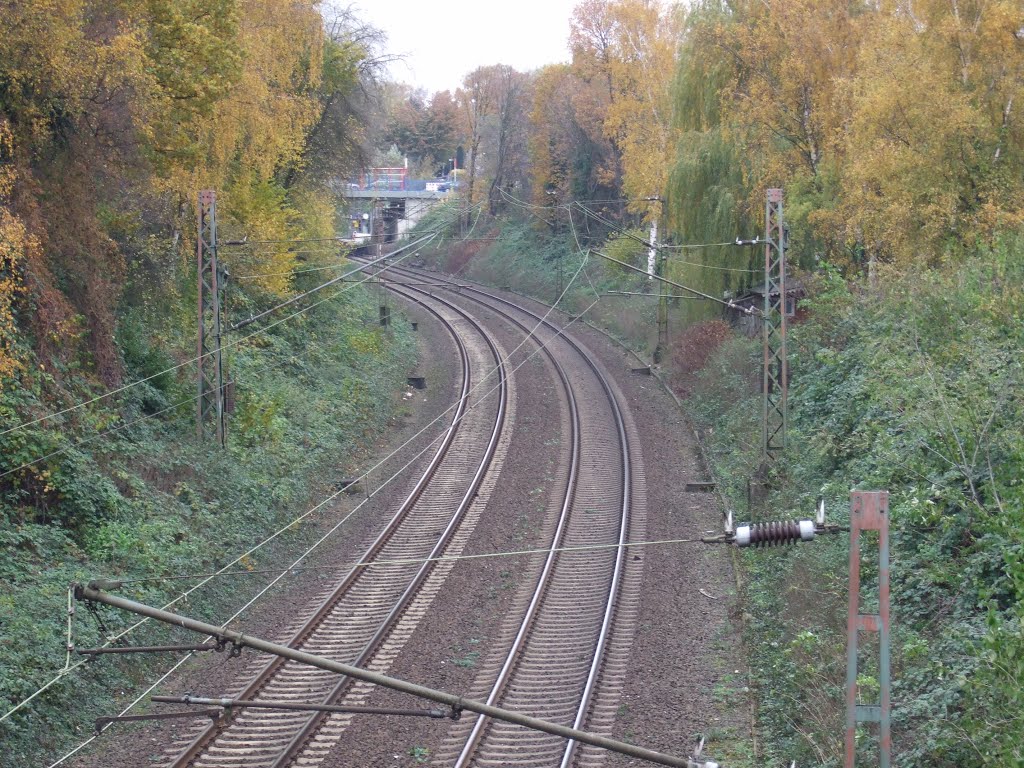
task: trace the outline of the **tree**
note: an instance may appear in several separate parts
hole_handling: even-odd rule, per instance
[[[339,11],[326,27],[323,48],[322,78],[315,92],[317,116],[313,125],[306,136],[301,161],[291,166],[285,179],[285,187],[292,187],[301,171],[311,182],[323,182],[333,177],[346,176],[367,164],[371,149],[370,117],[381,88],[381,73],[389,58],[380,52],[385,39],[381,31],[359,20],[350,10]]]
[[[793,229],[794,254],[858,263],[884,259],[906,261],[947,252],[962,253],[1022,222],[1022,129],[1015,117],[1024,75],[1024,41],[1019,5],[1006,0],[861,3],[849,0],[796,0],[787,3],[740,0],[721,5],[714,20],[689,29],[683,69],[699,70],[698,56],[730,70],[729,81],[719,86],[722,148],[743,159],[743,215],[756,224],[766,186],[784,186],[787,191],[787,218]],[[699,176],[724,157],[717,149],[690,169]]]
[[[216,0],[212,4],[196,0],[149,0],[143,5],[147,14],[145,33],[146,68],[152,79],[147,92],[138,96],[148,97],[142,131],[161,172],[169,173],[174,165],[194,165],[203,154],[204,138],[201,128],[212,116],[216,105],[238,85],[243,72],[243,60],[239,45],[239,20],[237,3],[233,0]]]
[[[1014,116],[1014,106],[1020,104],[1024,82],[1024,52],[1019,5],[1001,2],[959,3],[955,1],[922,3],[910,15],[891,9],[870,19],[870,31],[861,50],[858,75],[849,85],[853,114],[847,139],[848,166],[844,181],[842,219],[847,223],[846,238],[861,240],[869,258],[887,258],[905,261],[972,248],[980,238],[991,242],[998,232],[1024,223],[1024,186],[1020,171],[1024,147],[1024,131]]]
[[[584,126],[585,118],[578,109],[580,94],[594,87],[578,78],[570,65],[551,65],[538,71],[534,83],[529,137],[530,171],[534,203],[547,206],[553,201],[611,199],[620,195],[614,184],[615,174],[605,170],[614,165],[615,150],[599,125],[590,131]]]
[[[574,69],[584,81],[602,85],[606,97],[603,104],[590,98],[589,111],[599,120],[604,135],[611,140],[617,152],[613,166],[605,171],[616,179],[621,175],[623,191],[629,200],[629,209],[649,217],[658,216],[656,207],[643,200],[660,194],[666,184],[671,150],[671,85],[679,36],[679,13],[675,6],[666,6],[655,0],[586,0],[574,10],[570,36]]]
[[[722,243],[749,234],[747,208],[747,163],[743,163],[744,154],[730,133],[728,103],[723,97],[735,77],[735,59],[716,43],[714,29],[728,20],[728,9],[720,0],[709,0],[692,9],[688,15],[673,89],[676,146],[667,184],[665,210],[668,228],[678,242],[689,244]],[[722,246],[689,251],[685,265],[678,259],[668,259],[668,268],[673,279],[715,295],[737,290],[751,281],[749,270],[758,259],[753,250]],[[690,318],[718,316],[717,310],[697,302],[688,302],[684,309]]]
[[[477,168],[480,158],[480,146],[482,135],[483,120],[492,114],[495,107],[495,94],[492,83],[495,67],[481,67],[466,75],[463,81],[463,87],[456,94],[456,99],[459,104],[465,132],[469,138],[468,180],[466,194],[467,223],[474,204],[474,193],[477,176]]]
[[[385,89],[384,108],[387,126],[380,140],[381,144],[394,144],[410,159],[414,167],[423,175],[442,175],[444,167],[455,151],[458,126],[458,111],[451,94],[447,91],[436,93],[428,100],[424,91],[414,90],[408,86],[389,84]]]
[[[9,378],[23,366],[15,349],[16,341],[15,310],[17,297],[21,290],[19,274],[26,249],[38,249],[38,244],[29,236],[23,223],[8,209],[7,202],[17,175],[12,165],[13,137],[5,118],[0,118],[0,390]]]
[[[520,186],[525,178],[526,150],[526,105],[529,99],[529,77],[507,66],[499,65],[494,71],[491,86],[495,91],[495,110],[493,118],[493,135],[494,169],[488,195],[490,215],[496,215],[498,210],[506,206],[501,193],[513,190]]]
[[[219,193],[222,232],[271,239],[302,231],[303,206],[323,224],[323,202],[311,188],[297,189],[303,177],[315,184],[343,165],[356,166],[364,135],[356,111],[375,69],[371,44],[379,33],[359,25],[350,14],[326,30],[316,0],[122,0],[114,4],[88,0],[0,0],[0,119],[6,132],[3,160],[17,181],[4,194],[5,253],[15,255],[34,311],[25,314],[41,359],[71,360],[87,350],[92,369],[103,384],[114,385],[122,374],[115,310],[122,295],[126,266],[149,258],[141,233],[168,238],[190,250],[196,189],[213,186]],[[249,252],[243,266],[250,272],[288,273],[296,255],[284,248]],[[289,290],[288,276],[262,284],[275,293]],[[173,257],[160,273],[175,278],[179,261]]]

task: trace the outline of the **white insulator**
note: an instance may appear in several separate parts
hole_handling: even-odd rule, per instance
[[[751,545],[751,524],[745,524],[737,527],[735,534],[735,542],[738,547],[746,547]]]
[[[801,520],[799,523],[800,536],[802,541],[812,541],[815,537],[815,522],[808,520]]]

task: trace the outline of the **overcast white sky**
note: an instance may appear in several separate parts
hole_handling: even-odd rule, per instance
[[[387,53],[405,55],[405,61],[393,64],[391,70],[395,80],[426,88],[431,93],[442,90],[456,90],[465,74],[482,65],[507,64],[521,71],[528,71],[549,63],[568,61],[569,18],[578,0],[356,0],[354,7],[359,17],[386,32],[388,36]]]

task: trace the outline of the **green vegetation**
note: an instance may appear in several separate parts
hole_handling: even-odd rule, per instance
[[[333,481],[356,468],[396,413],[391,393],[401,386],[415,347],[402,329],[379,327],[376,303],[363,288],[336,286],[286,311],[304,311],[263,333],[227,333],[226,366],[235,385],[226,451],[198,442],[195,436],[196,266],[196,191],[208,187],[218,194],[219,260],[232,274],[226,293],[226,323],[257,313],[341,273],[346,254],[336,241],[336,203],[323,180],[353,172],[369,148],[356,116],[377,72],[378,33],[344,11],[326,23],[318,2],[287,0],[129,0],[115,4],[85,0],[6,4],[0,16],[0,554],[0,717],[65,667],[66,592],[70,581],[99,577],[149,580],[126,589],[146,602],[161,604],[199,581],[174,577],[218,570],[334,491]],[[83,736],[92,717],[115,713],[173,662],[135,658],[128,665],[104,659],[72,672],[0,724],[5,766],[37,766]],[[220,621],[231,615],[269,580],[255,576],[216,580],[189,596],[187,612]],[[305,547],[321,520],[311,515],[238,564],[237,570],[260,570]],[[75,620],[75,646],[92,647],[127,625],[123,616],[81,610]],[[129,641],[166,640],[166,633],[144,626]]]
[[[222,262],[233,274],[226,312],[236,320],[309,289],[344,263],[328,180],[344,180],[376,157],[438,174],[458,165],[462,216],[442,205],[417,228],[444,234],[422,258],[436,267],[535,296],[597,325],[645,357],[656,347],[656,284],[582,252],[593,247],[635,267],[644,265],[647,226],[657,216],[668,251],[665,276],[719,298],[759,284],[761,251],[732,245],[761,233],[765,188],[784,188],[792,274],[806,283],[808,321],[793,331],[791,448],[775,468],[768,509],[805,513],[820,493],[841,521],[850,488],[886,488],[892,493],[897,765],[1024,765],[1024,517],[1022,411],[1024,133],[1019,119],[1024,51],[1019,3],[924,0],[914,6],[811,0],[754,3],[701,0],[685,8],[639,0],[580,3],[570,21],[573,60],[526,75],[503,65],[478,67],[456,92],[425,97],[406,87],[378,88],[380,34],[344,10],[326,20],[316,0],[33,0],[5,4],[0,26],[0,580],[0,713],[63,667],[64,598],[68,581],[93,575],[151,577],[136,594],[157,603],[178,591],[168,577],[218,568],[319,497],[384,427],[412,345],[400,330],[381,332],[369,295],[356,288],[230,350],[228,365],[238,385],[226,452],[193,440],[196,190],[217,189]],[[838,764],[844,651],[846,543],[839,537],[791,550],[747,554],[745,610],[762,748],[715,742],[732,764]],[[699,422],[714,470],[739,511],[758,458],[759,344],[736,336],[714,302],[679,295],[668,302],[669,347],[661,369]],[[158,664],[103,662],[68,677],[0,726],[7,761],[30,766],[61,748],[92,715],[116,708],[111,690],[137,691]],[[192,613],[221,618],[255,588],[220,581],[190,599]],[[315,526],[301,524],[240,565],[253,569],[301,546]],[[100,642],[99,621],[78,616],[77,645]],[[384,113],[377,147],[366,114],[375,93]],[[870,666],[860,681],[866,692],[878,684]],[[527,517],[520,515],[515,539],[528,538]],[[111,398],[95,397],[145,378]]]
[[[408,750],[409,756],[413,758],[416,763],[426,763],[429,759],[430,752],[427,748],[420,746],[414,746]]]
[[[144,602],[162,604],[199,580],[162,581],[166,577],[215,571],[336,490],[332,482],[352,471],[391,420],[395,403],[389,394],[401,388],[413,350],[412,338],[397,325],[385,332],[378,324],[376,302],[362,290],[351,291],[265,334],[231,356],[231,371],[237,383],[237,406],[230,418],[227,451],[195,442],[191,375],[160,377],[126,392],[118,409],[97,407],[64,416],[57,425],[44,423],[0,436],[4,473],[38,456],[64,451],[13,474],[0,498],[0,578],[6,586],[0,601],[0,707],[5,711],[63,668],[65,660],[63,626],[68,583],[89,578],[153,578],[152,582],[127,589]],[[104,659],[68,677],[0,727],[8,766],[31,766],[87,729],[89,718],[121,709],[112,694],[154,680],[173,661],[133,659],[129,666]],[[188,599],[187,612],[218,622],[231,615],[273,576],[217,579]],[[280,540],[244,559],[234,570],[260,570],[311,544],[317,516],[292,526]],[[168,360],[132,330],[138,327],[128,317],[120,341],[132,380],[166,368]],[[4,391],[0,411],[9,425],[18,413],[42,411],[39,395],[47,374],[24,375],[19,388]],[[77,647],[91,647],[103,642],[98,623],[81,608],[75,621]],[[165,629],[146,629],[127,638],[132,644],[168,637]],[[100,610],[112,633],[127,625],[128,618]],[[143,417],[183,400],[187,403],[157,419]],[[105,429],[119,429],[101,439],[78,444]]]
[[[787,451],[770,478],[773,489],[762,509],[747,510],[747,481],[760,465],[760,340],[737,335],[723,320],[707,320],[678,329],[679,315],[673,315],[671,354],[663,370],[693,416],[718,479],[739,518],[770,519],[809,515],[822,494],[833,523],[846,520],[850,489],[887,489],[892,509],[894,730],[898,766],[1024,765],[1024,707],[1024,535],[1024,407],[1019,394],[1024,388],[1024,241],[1009,236],[967,262],[930,270],[879,267],[873,285],[847,278],[827,264],[807,278],[806,321],[791,327],[791,427]],[[707,752],[733,766],[774,764],[841,765],[844,713],[847,538],[825,537],[808,546],[745,553],[743,609],[757,710],[758,750],[740,733],[715,733]],[[552,301],[557,291],[559,253],[564,260],[566,285],[581,256],[530,219],[497,224],[482,241],[452,239],[430,258],[440,267]],[[653,348],[653,300],[604,298],[585,315],[643,353]],[[564,297],[562,307],[576,313],[593,304],[596,290],[643,290],[644,279],[591,260]],[[865,698],[879,685],[870,664],[859,680]],[[867,761],[874,742],[865,734],[861,747]],[[625,247],[623,261],[642,258]]]
[[[978,262],[943,272],[908,274],[887,270],[877,289],[845,283],[834,270],[823,271],[812,286],[811,321],[792,329],[791,429],[785,458],[777,465],[765,511],[750,510],[754,519],[807,516],[821,493],[834,522],[845,521],[849,489],[888,489],[891,495],[895,765],[1021,765],[1024,740],[1022,643],[1024,639],[1024,563],[1021,530],[1024,525],[1024,408],[1019,396],[1023,382],[1024,323],[1020,312],[1024,271],[1021,243],[1014,240],[979,254]],[[796,759],[799,764],[841,766],[848,545],[845,537],[830,537],[805,547],[746,552],[748,639],[764,754],[750,766]],[[746,506],[745,482],[759,463],[758,343],[734,338],[719,346],[697,378],[690,404],[704,430],[717,474],[741,517]],[[870,667],[860,681],[866,697],[877,684]],[[866,761],[873,742],[865,736]]]
[[[467,668],[471,668],[475,666],[480,655],[480,651],[471,651],[465,652],[460,648],[454,649],[456,655],[451,658],[452,663],[458,667]]]

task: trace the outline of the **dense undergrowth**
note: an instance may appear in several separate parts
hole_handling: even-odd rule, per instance
[[[1010,241],[982,251],[971,262],[917,270],[881,270],[871,287],[826,267],[808,278],[807,321],[791,328],[791,418],[787,449],[769,481],[773,489],[763,505],[749,510],[747,482],[760,466],[760,340],[744,338],[721,319],[672,328],[671,351],[663,370],[695,419],[721,487],[739,518],[772,519],[809,516],[822,495],[833,523],[847,521],[850,489],[890,491],[892,522],[892,569],[894,753],[897,766],[1024,765],[1024,437],[1024,314],[1024,242]],[[738,610],[744,614],[752,689],[757,703],[756,736],[735,731],[714,733],[708,752],[727,765],[842,765],[848,545],[845,535],[790,549],[751,551],[742,558],[746,588]],[[540,232],[532,222],[510,222],[486,233],[488,240],[455,240],[432,258],[435,266],[551,301],[558,295],[560,258],[565,286],[582,259],[575,245]],[[653,350],[654,300],[596,297],[611,289],[644,291],[643,280],[591,259],[566,292],[560,306],[599,325],[644,355]],[[879,686],[869,647],[863,659],[860,689],[867,704]],[[865,731],[858,742],[868,764],[877,742]],[[627,247],[623,258],[639,264],[643,252]]]
[[[230,350],[230,374],[237,382],[237,405],[230,417],[226,451],[195,438],[194,364],[162,374],[189,353],[172,313],[144,316],[141,308],[129,308],[120,322],[118,341],[129,381],[150,378],[118,396],[0,436],[0,518],[0,583],[0,710],[5,712],[64,668],[66,591],[72,581],[101,577],[154,579],[129,589],[141,601],[161,605],[198,581],[166,578],[215,571],[334,491],[334,481],[356,468],[396,412],[395,393],[402,384],[413,352],[411,338],[400,324],[381,329],[373,296],[357,287]],[[93,717],[115,713],[173,664],[173,659],[133,657],[128,664],[105,659],[70,674],[0,726],[4,766],[36,766],[88,735]],[[27,365],[17,383],[0,393],[0,431],[87,398],[91,391],[74,370],[49,371]],[[188,597],[185,612],[220,623],[273,577],[256,576],[217,580]],[[304,548],[315,531],[315,517],[295,525],[271,545],[242,560],[237,569],[260,570]],[[124,617],[101,609],[98,619],[79,607],[73,640],[78,648],[95,646],[130,622]],[[167,630],[145,627],[126,638],[132,644],[170,640]],[[61,378],[64,401],[53,407],[54,376]],[[236,311],[255,300],[236,293]],[[174,642],[195,642],[185,635],[173,635]]]
[[[1024,262],[1020,242],[982,253],[976,262],[939,271],[882,274],[875,287],[847,283],[831,270],[818,275],[811,291],[809,322],[792,328],[791,430],[764,509],[746,510],[746,482],[759,463],[759,343],[733,338],[720,345],[699,375],[690,404],[702,427],[719,477],[733,503],[755,520],[809,516],[820,494],[834,523],[847,521],[850,489],[887,489],[891,500],[893,720],[895,766],[1024,765],[1024,544],[1024,483],[1024,403],[1021,399],[1024,322],[1020,307]],[[744,600],[763,754],[752,764],[842,765],[848,546],[840,535],[788,550],[751,551],[744,558],[748,587]],[[859,682],[865,704],[877,699],[877,673],[866,652]],[[867,763],[877,743],[865,732],[860,742]]]
[[[443,223],[453,218],[450,211],[441,206],[419,223],[419,230],[429,231],[441,228],[446,235],[420,257],[432,267],[494,286],[508,288],[551,304],[557,301],[560,309],[600,326],[635,350],[640,351],[656,341],[657,290],[643,277],[594,256],[585,257],[578,243],[564,231],[552,231],[541,217],[507,218],[485,224],[479,222],[461,231]],[[626,237],[616,237],[609,240],[598,240],[609,254],[639,267],[646,259],[646,252],[640,244]],[[621,297],[607,294],[616,291],[649,292],[649,297],[635,296]]]

